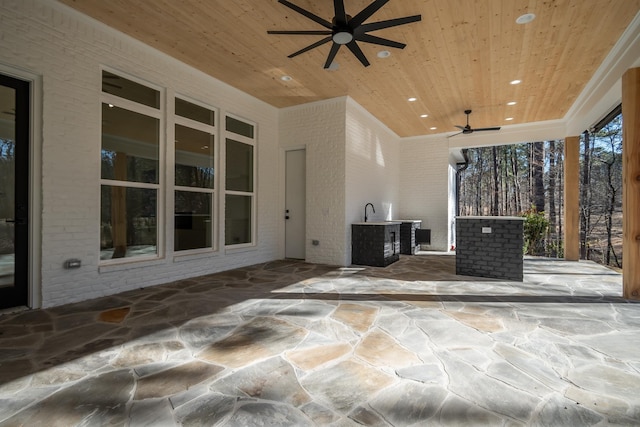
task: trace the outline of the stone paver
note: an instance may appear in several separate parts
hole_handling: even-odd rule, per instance
[[[121,425],[126,426],[270,426],[415,426],[430,425],[551,426],[640,425],[640,303],[621,299],[622,277],[594,263],[525,258],[523,283],[455,275],[454,255],[421,254],[405,257],[385,268],[362,267],[340,268],[286,260],[262,264],[51,309],[0,315],[0,426],[32,425],[65,426]]]

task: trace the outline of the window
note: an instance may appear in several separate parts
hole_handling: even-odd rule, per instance
[[[219,116],[219,111],[202,103],[177,96],[167,100],[173,103],[174,115],[166,117],[166,102],[161,89],[103,69],[101,98],[102,126],[100,182],[100,258],[103,265],[127,259],[143,260],[157,258],[164,254],[164,235],[173,233],[173,247],[167,250],[181,256],[217,250],[220,245],[238,247],[255,245],[256,235],[256,127],[253,123],[228,115]],[[224,175],[220,177],[216,170],[224,165]],[[163,135],[171,135],[174,141],[166,141]],[[166,204],[173,194],[173,206]]]
[[[254,125],[227,115],[225,122],[226,137],[225,142],[225,181],[226,185],[225,192],[225,245],[244,245],[255,243],[255,171],[254,150],[255,146]]]
[[[179,251],[209,248],[215,248],[214,208],[215,204],[215,178],[216,144],[215,111],[178,98],[175,98],[175,191],[174,214],[174,250]]]
[[[102,71],[102,130],[101,153],[101,237],[100,242],[101,260],[135,257],[157,257],[159,244],[158,239],[158,214],[161,167],[160,145],[161,125],[160,95],[159,91],[106,71]]]

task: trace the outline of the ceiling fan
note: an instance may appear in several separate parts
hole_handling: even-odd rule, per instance
[[[330,22],[286,0],[277,0],[282,4],[326,28],[326,30],[278,31],[268,31],[267,34],[308,35],[326,35],[327,37],[287,56],[291,58],[332,41],[333,43],[324,66],[325,69],[329,68],[342,45],[346,45],[365,67],[370,66],[369,62],[360,48],[356,41],[403,49],[406,44],[368,34],[369,32],[406,24],[422,20],[420,15],[416,15],[365,24],[362,24],[390,0],[375,0],[353,17],[345,13],[344,0],[334,0],[334,17]]]
[[[470,134],[476,131],[496,131],[501,129],[501,127],[496,127],[476,128],[472,128],[469,123],[469,116],[472,112],[473,111],[469,109],[464,111],[464,112],[467,117],[467,121],[466,126],[454,125],[462,131],[460,132],[450,136],[455,136],[461,134]]]

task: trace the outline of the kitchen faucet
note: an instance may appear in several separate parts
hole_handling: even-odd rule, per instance
[[[367,216],[367,207],[370,205],[372,209],[373,213],[375,213],[375,209],[372,203],[367,203],[365,206],[364,222],[367,222],[368,217]]]

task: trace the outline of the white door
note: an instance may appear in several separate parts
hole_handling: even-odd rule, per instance
[[[286,162],[285,219],[285,258],[305,259],[305,248],[306,236],[305,232],[306,216],[305,208],[306,198],[306,150],[300,149],[286,152]]]

